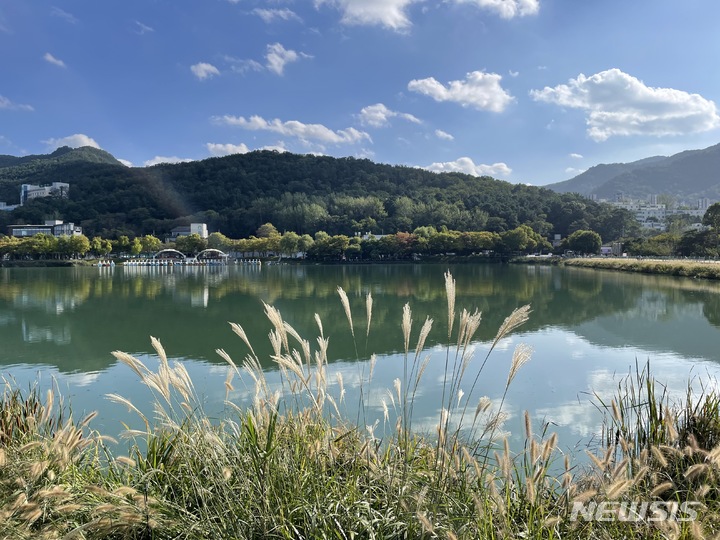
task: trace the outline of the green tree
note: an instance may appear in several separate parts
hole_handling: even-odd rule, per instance
[[[502,243],[504,244],[508,251],[515,252],[526,252],[534,250],[537,244],[531,237],[528,231],[531,230],[528,226],[521,226],[501,234]]]
[[[86,236],[81,234],[82,235],[74,235],[70,237],[70,244],[73,255],[81,257],[85,255],[90,249],[90,241]]]
[[[113,245],[111,241],[107,239],[103,239],[102,242],[100,254],[101,256],[105,256],[109,255],[112,251],[113,247]]]
[[[313,238],[308,234],[303,234],[299,239],[297,249],[302,253],[304,258],[307,252],[312,246],[314,242]]]
[[[94,236],[90,241],[90,251],[94,254],[99,257],[106,256],[112,251],[112,243],[110,240],[106,240],[98,236]]]
[[[574,232],[566,239],[568,248],[573,251],[583,254],[595,254],[599,253],[602,246],[602,240],[599,234],[593,231],[585,230],[579,230]]]
[[[98,236],[96,236],[91,239],[90,243],[91,247],[91,252],[94,254],[99,256],[102,249],[102,238]]]
[[[218,249],[222,251],[228,251],[232,246],[232,240],[223,234],[219,232],[212,232],[208,237],[207,242],[209,248]]]
[[[140,240],[142,247],[142,252],[147,253],[154,253],[160,250],[162,244],[161,240],[156,237],[152,235],[144,235]]]
[[[462,233],[461,237],[465,253],[475,253],[487,250],[494,250],[500,241],[500,235],[486,231],[481,231],[477,232],[470,232]]]
[[[279,245],[279,249],[280,253],[289,256],[291,256],[297,252],[300,239],[300,237],[296,232],[290,231],[283,234],[280,240]]]
[[[207,248],[207,241],[198,234],[194,233],[187,236],[182,236],[177,238],[175,244],[177,250],[187,254],[196,254]]]
[[[702,224],[711,227],[716,233],[720,231],[720,203],[714,203],[708,207],[702,219]]]
[[[131,243],[128,236],[124,235],[120,235],[115,242],[116,251],[120,253],[127,253],[130,251]]]
[[[259,238],[269,238],[275,236],[280,236],[280,234],[276,227],[270,223],[265,223],[258,228],[255,235]]]
[[[26,240],[28,244],[28,250],[32,256],[44,259],[49,257],[58,251],[58,240],[54,236],[45,234],[38,234]]]
[[[131,255],[136,256],[138,256],[142,251],[142,244],[140,238],[136,237],[135,237],[131,243],[130,246],[130,251]]]

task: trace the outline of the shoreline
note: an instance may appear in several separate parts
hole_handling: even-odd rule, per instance
[[[543,258],[539,257],[518,257],[509,262],[513,264],[529,264],[552,265],[636,273],[716,280],[720,280],[720,260],[707,260],[663,259],[619,257],[564,258],[558,257]]]

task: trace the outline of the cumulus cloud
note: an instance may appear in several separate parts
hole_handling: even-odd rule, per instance
[[[268,9],[256,8],[251,11],[251,13],[260,17],[264,22],[269,24],[276,20],[283,20],[287,21],[292,20],[301,21],[301,18],[296,13],[291,10],[286,8],[280,9]]]
[[[244,144],[242,143],[238,145],[229,144],[207,143],[206,146],[211,155],[218,157],[230,155],[235,154],[243,154],[249,152],[249,148]]]
[[[661,136],[686,134],[707,131],[720,127],[720,117],[715,103],[697,94],[691,94],[677,89],[648,87],[640,80],[615,68],[587,77],[582,74],[568,83],[529,92],[534,100],[587,111],[587,133],[590,138],[599,142],[614,136],[646,135]]]
[[[202,62],[192,65],[190,69],[199,80],[204,80],[211,77],[215,76],[220,75],[220,71],[214,66],[211,64]]]
[[[540,0],[453,0],[459,4],[471,4],[493,12],[502,18],[507,19],[532,15],[536,15],[539,11],[540,4]]]
[[[434,133],[435,133],[436,137],[446,140],[450,140],[450,141],[454,140],[454,136],[442,130],[438,129],[436,129]]]
[[[266,67],[271,71],[279,75],[282,75],[286,64],[297,61],[302,58],[310,58],[312,57],[304,53],[298,53],[295,51],[286,49],[279,43],[276,43],[267,45],[266,63]]]
[[[119,162],[129,168],[132,167],[133,167],[133,163],[130,161],[125,159],[117,158],[116,158]]]
[[[68,146],[72,148],[77,148],[85,146],[90,146],[99,149],[102,147],[92,138],[84,134],[75,134],[61,138],[51,138],[42,142],[47,145],[49,150],[52,151],[63,146]]]
[[[479,71],[467,73],[465,81],[458,80],[451,81],[445,86],[432,77],[418,80],[413,80],[408,83],[408,89],[428,96],[439,102],[447,101],[457,103],[465,107],[470,107],[480,110],[488,110],[494,112],[501,112],[515,99],[503,89],[500,83],[502,76],[498,74]]]
[[[390,118],[399,118],[418,124],[422,122],[412,114],[399,112],[390,110],[382,102],[362,108],[359,116],[361,124],[376,127],[386,127],[390,125]]]
[[[187,158],[180,158],[176,156],[167,157],[165,156],[156,156],[150,160],[145,161],[143,165],[146,167],[148,167],[163,163],[164,164],[171,164],[191,162],[195,160]]]
[[[268,131],[280,134],[284,136],[291,136],[305,142],[316,142],[332,144],[352,144],[365,140],[372,141],[368,133],[352,128],[334,131],[321,124],[307,124],[297,121],[289,121],[283,122],[278,119],[268,120],[256,115],[249,118],[226,115],[221,117],[216,117],[215,121],[222,124],[240,127],[244,129],[258,131]]]
[[[467,157],[461,157],[454,161],[433,163],[424,168],[434,172],[459,172],[477,176],[482,176],[487,175],[495,177],[506,177],[510,175],[512,171],[505,163],[496,163],[491,165],[475,164],[471,158]]]
[[[568,156],[574,159],[581,159],[584,157],[580,154],[576,153],[572,153]]]
[[[65,63],[48,52],[49,53],[45,53],[43,57],[45,61],[54,65],[61,67],[66,67]]]
[[[348,25],[379,25],[397,31],[405,31],[412,25],[406,12],[408,6],[418,0],[315,0],[316,8],[326,3],[336,7],[343,13],[341,22]]]
[[[33,111],[34,109],[31,105],[19,104],[14,103],[9,99],[1,95],[0,96],[0,109],[12,110]]]
[[[581,174],[587,170],[585,169],[579,169],[571,167],[569,167],[565,169],[565,173],[567,174],[571,174],[575,176]]]

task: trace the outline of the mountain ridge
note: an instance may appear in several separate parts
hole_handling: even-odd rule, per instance
[[[576,193],[589,197],[593,196],[599,199],[614,200],[618,194],[632,198],[641,199],[660,194],[668,195],[680,201],[694,202],[698,199],[705,198],[720,200],[720,143],[703,149],[683,151],[669,156],[654,156],[629,163],[599,164],[568,180],[544,186],[559,193]]]

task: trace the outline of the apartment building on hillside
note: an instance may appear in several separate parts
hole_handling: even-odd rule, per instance
[[[38,198],[54,196],[64,198],[68,197],[70,185],[62,182],[53,182],[52,184],[46,185],[42,185],[22,184],[20,191],[20,206],[24,205],[27,201]]]

